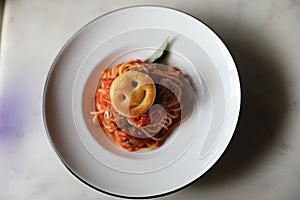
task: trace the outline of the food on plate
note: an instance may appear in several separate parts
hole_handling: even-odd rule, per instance
[[[134,59],[118,64],[110,69],[106,69],[100,77],[95,97],[95,111],[90,113],[94,115],[93,122],[100,125],[108,137],[123,150],[130,151],[153,149],[162,145],[167,137],[175,127],[188,118],[190,112],[182,111],[186,106],[183,101],[184,93],[184,87],[188,84],[182,73],[178,68],[161,64],[155,62],[164,57],[169,43],[168,37],[157,50],[148,58],[144,61],[138,59]]]
[[[100,125],[105,133],[110,137],[110,139],[122,149],[127,151],[131,151],[151,149],[161,146],[166,138],[172,131],[182,120],[181,110],[183,105],[182,98],[184,91],[184,79],[182,73],[178,68],[164,65],[157,63],[146,63],[138,59],[118,64],[112,68],[104,71],[99,80],[99,85],[96,92],[95,99],[95,112],[92,111],[94,123]]]

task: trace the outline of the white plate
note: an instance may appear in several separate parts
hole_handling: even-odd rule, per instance
[[[237,71],[233,59],[222,41],[205,25],[196,19],[182,12],[168,8],[153,6],[137,6],[118,10],[99,17],[82,28],[69,40],[59,53],[52,66],[46,82],[43,103],[45,124],[51,144],[67,168],[79,179],[90,186],[105,193],[117,196],[138,198],[164,195],[177,190],[189,184],[205,173],[219,158],[226,148],[234,132],[238,118],[240,106],[240,85]],[[191,78],[192,89],[189,97],[193,110],[189,119],[176,128],[160,149],[148,151],[125,152],[115,147],[112,143],[102,132],[100,128],[92,124],[89,112],[93,111],[95,90],[99,76],[104,69],[131,58],[146,59],[168,36],[172,41],[169,51],[168,64],[176,66]],[[103,137],[101,144],[97,143],[91,133],[101,133]]]

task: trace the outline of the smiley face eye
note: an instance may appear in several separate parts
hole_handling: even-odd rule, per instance
[[[131,84],[133,88],[136,88],[138,86],[138,82],[136,81],[132,81]]]
[[[126,96],[123,94],[120,95],[120,100],[123,101],[125,101],[126,100]]]

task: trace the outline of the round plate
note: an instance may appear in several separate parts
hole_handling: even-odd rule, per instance
[[[44,121],[50,142],[64,164],[75,176],[88,185],[105,193],[121,197],[139,198],[159,196],[175,191],[189,184],[205,173],[219,158],[226,148],[234,132],[239,113],[241,95],[238,74],[233,59],[225,46],[213,31],[196,19],[182,12],[169,8],[153,6],[137,6],[114,11],[97,18],[82,28],[65,44],[53,63],[46,82],[43,101],[43,109]],[[171,43],[168,51],[167,64],[178,67],[189,80],[191,87],[186,89],[188,101],[192,108],[189,118],[173,131],[166,141],[160,148],[149,151],[126,152],[119,149],[105,136],[100,127],[93,124],[90,113],[94,107],[94,96],[98,80],[104,69],[111,67],[118,63],[137,58],[144,60],[169,36]],[[98,134],[102,142],[97,142],[93,136]]]

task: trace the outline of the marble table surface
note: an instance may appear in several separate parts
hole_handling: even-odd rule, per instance
[[[214,199],[231,200],[235,199],[252,200],[300,200],[300,4],[300,0],[253,0],[215,0],[209,1],[199,0],[112,0],[108,1],[100,0],[51,0],[7,0],[5,3],[2,27],[0,81],[0,200],[26,199],[30,200],[75,199],[118,199],[93,190],[76,179],[63,165],[49,143],[43,123],[42,114],[42,97],[45,80],[53,60],[67,39],[86,23],[98,16],[115,9],[135,5],[161,5],[179,9],[196,17],[211,27],[223,40],[230,50],[239,70],[242,88],[242,102],[240,119],[234,136],[225,153],[211,170],[189,187],[168,196],[158,198],[168,200],[188,199],[193,200],[200,199],[205,200]]]

